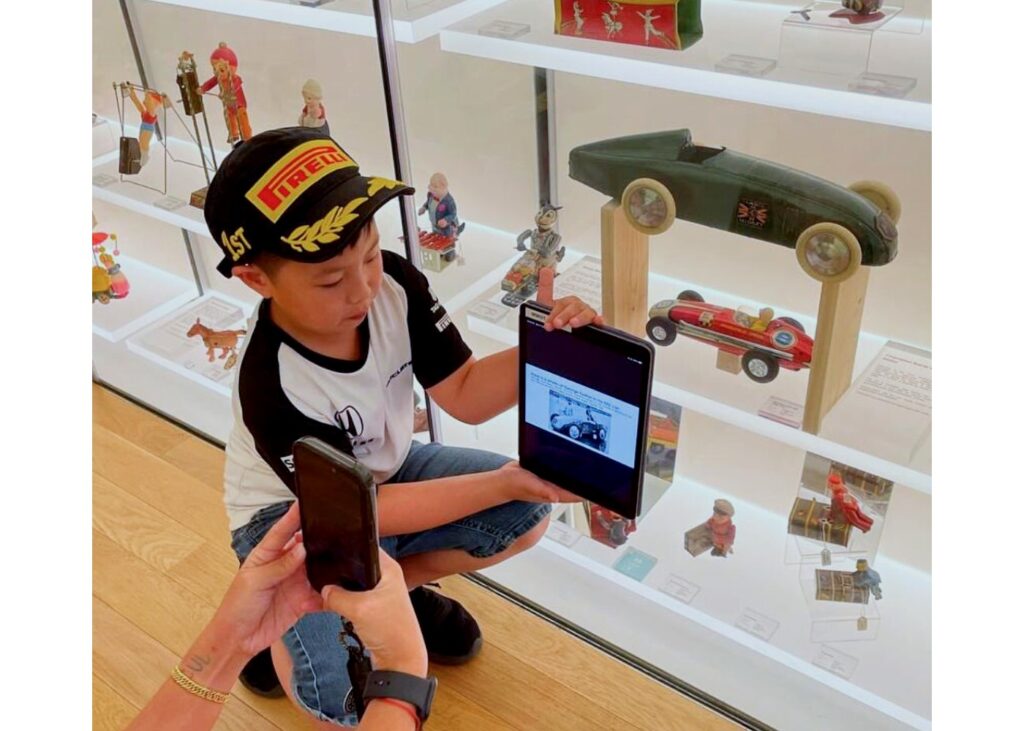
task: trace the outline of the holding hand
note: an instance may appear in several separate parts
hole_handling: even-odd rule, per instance
[[[402,570],[398,563],[379,548],[381,579],[377,586],[367,591],[349,591],[337,586],[325,586],[322,593],[324,608],[337,613],[351,621],[358,636],[372,656],[373,665],[377,669],[393,670],[422,676],[426,676],[428,659],[420,628],[412,607]]]
[[[547,503],[564,503],[581,502],[583,499],[525,469],[516,461],[511,461],[500,468],[499,472],[504,474],[508,477],[509,500],[520,500],[528,502]]]
[[[229,644],[247,655],[255,655],[276,640],[304,614],[322,609],[321,597],[310,586],[304,567],[306,553],[299,530],[300,522],[298,503],[294,502],[287,512],[268,532],[247,558],[229,587],[211,623],[224,630],[224,636],[232,640]]]
[[[582,327],[589,324],[604,325],[604,319],[593,308],[576,296],[565,297],[555,300],[553,294],[555,272],[551,267],[544,267],[538,272],[539,280],[536,300],[541,304],[551,306],[551,312],[545,322],[545,330],[550,331],[567,326],[574,328]]]

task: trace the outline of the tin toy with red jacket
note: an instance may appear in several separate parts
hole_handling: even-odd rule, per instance
[[[243,82],[237,72],[238,62],[236,54],[223,40],[211,54],[210,60],[214,75],[200,86],[201,93],[209,93],[214,87],[218,88],[218,95],[224,107],[224,115],[229,134],[227,142],[231,144],[250,139],[252,135],[247,109],[247,104],[243,89]]]
[[[322,103],[323,95],[321,84],[313,79],[308,79],[301,89],[304,105],[300,113],[298,121],[299,126],[317,129],[326,135],[330,135],[330,129],[326,117],[325,109]]]

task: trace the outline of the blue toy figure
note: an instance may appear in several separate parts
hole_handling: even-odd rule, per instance
[[[437,172],[430,177],[427,199],[418,211],[420,215],[428,213],[433,233],[452,238],[457,238],[464,228],[466,224],[460,224],[457,214],[456,202],[449,192],[447,178],[443,173]]]
[[[880,587],[881,581],[880,574],[869,567],[867,559],[859,559],[856,564],[856,571],[852,573],[853,584],[857,588],[865,588],[869,590],[876,600],[882,599],[882,592]]]

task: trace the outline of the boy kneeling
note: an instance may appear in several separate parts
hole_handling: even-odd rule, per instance
[[[481,423],[512,407],[517,401],[517,349],[476,360],[421,273],[399,255],[382,250],[372,215],[388,200],[414,191],[396,180],[362,176],[355,161],[329,137],[309,128],[291,128],[259,134],[228,155],[208,188],[205,218],[225,257],[217,269],[226,277],[234,276],[264,298],[250,322],[233,393],[234,427],[228,442],[225,493],[234,550],[242,561],[293,501],[291,450],[296,439],[313,435],[351,454],[373,472],[379,484],[378,508],[381,547],[400,561],[431,661],[459,665],[478,655],[483,640],[477,622],[460,604],[422,585],[440,578],[493,565],[536,544],[546,528],[551,502],[577,499],[498,454],[413,441],[413,376],[444,411],[466,423]],[[344,725],[357,724],[348,696],[347,652],[339,645],[340,617],[327,612],[305,615],[272,648],[273,662],[293,701],[321,721]],[[555,301],[548,327],[578,326],[601,321],[594,311],[575,297]],[[539,295],[551,299],[552,275],[546,272]],[[259,666],[248,669],[250,688]]]

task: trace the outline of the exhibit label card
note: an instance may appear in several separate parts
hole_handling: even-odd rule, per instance
[[[761,613],[747,607],[737,620],[735,626],[765,641],[769,641],[779,627],[779,622]]]
[[[592,306],[599,314],[602,302],[601,271],[601,261],[593,256],[585,256],[563,272],[555,279],[554,294],[555,299],[574,295]]]
[[[582,535],[577,531],[563,522],[554,520],[549,523],[546,533],[546,537],[564,546],[570,547],[576,543]]]
[[[803,414],[804,408],[802,404],[776,396],[771,396],[758,412],[759,415],[770,420],[795,428],[801,428],[803,421]]]
[[[677,574],[671,574],[658,589],[686,604],[690,604],[700,591],[699,586]]]
[[[615,570],[638,581],[642,581],[650,572],[657,563],[657,559],[651,555],[631,547],[628,547],[625,552],[615,563],[613,567]]]
[[[858,659],[846,653],[840,651],[828,645],[822,645],[818,654],[813,660],[813,664],[837,675],[845,679],[851,678],[858,664]]]

